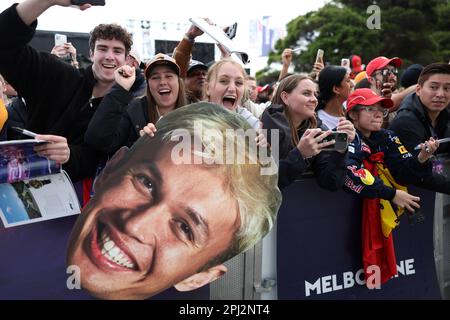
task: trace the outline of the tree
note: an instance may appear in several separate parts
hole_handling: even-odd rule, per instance
[[[340,64],[341,58],[347,58],[352,54],[359,54],[365,64],[375,57],[382,55],[389,57],[399,56],[404,60],[404,66],[414,63],[427,64],[438,61],[448,61],[450,56],[450,0],[382,0],[376,1],[362,0],[335,0],[318,10],[296,18],[287,24],[287,36],[277,42],[275,47],[276,51],[271,53],[269,57],[269,63],[281,60],[281,54],[284,48],[303,47],[301,53],[293,58],[296,72],[310,72],[318,48],[325,50],[325,62],[332,64]],[[372,13],[367,13],[367,8],[375,3],[380,9],[380,29],[369,29],[366,22]]]

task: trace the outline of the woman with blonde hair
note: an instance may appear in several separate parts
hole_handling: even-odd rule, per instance
[[[240,115],[257,131],[260,127],[260,121],[248,110],[242,106],[245,94],[247,93],[246,82],[247,75],[241,64],[230,57],[227,57],[216,62],[209,68],[207,77],[206,94],[208,101],[223,106],[229,110],[237,113]]]

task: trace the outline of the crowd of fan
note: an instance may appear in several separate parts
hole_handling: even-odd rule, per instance
[[[221,60],[210,64],[190,59],[195,39],[204,33],[193,24],[170,56],[159,52],[145,65],[136,50],[132,49],[132,36],[118,24],[101,24],[91,32],[90,49],[92,65],[80,70],[76,59],[62,60],[62,56],[76,57],[76,49],[69,43],[54,48],[51,53],[38,52],[28,45],[34,34],[41,11],[27,7],[27,0],[20,5],[13,5],[0,15],[0,98],[0,124],[2,140],[23,139],[12,127],[20,127],[39,133],[38,137],[49,142],[39,149],[40,154],[60,163],[74,182],[82,182],[84,188],[89,189],[89,184],[110,156],[123,146],[131,146],[142,134],[152,134],[159,119],[174,110],[190,103],[201,101],[213,102],[241,115],[258,133],[258,144],[279,144],[279,187],[283,189],[308,170],[312,169],[320,186],[332,191],[342,189],[359,194],[365,199],[382,199],[392,203],[392,210],[414,211],[420,206],[418,197],[408,193],[406,186],[410,184],[450,195],[450,179],[445,170],[450,143],[439,143],[438,139],[450,137],[450,64],[436,63],[425,66],[414,64],[404,70],[399,82],[400,58],[377,57],[368,62],[365,70],[359,55],[350,56],[350,67],[329,65],[317,60],[311,74],[287,74],[294,52],[285,48],[282,57],[282,68],[278,83],[257,85],[256,79],[247,74],[241,61],[225,53]],[[334,131],[346,133],[348,148],[337,150],[333,148],[334,140],[326,140]],[[272,141],[272,129],[279,129],[278,141]],[[86,191],[84,201],[88,201],[90,191]],[[267,136],[262,135],[261,129],[267,129]]]

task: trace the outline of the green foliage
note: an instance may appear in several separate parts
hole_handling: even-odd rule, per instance
[[[341,58],[347,58],[352,54],[359,54],[365,64],[375,57],[382,55],[389,57],[398,56],[404,60],[404,66],[414,63],[428,64],[437,61],[448,61],[450,57],[450,0],[335,0],[318,10],[296,18],[287,24],[287,36],[283,39],[278,41],[273,52],[269,55],[269,63],[281,60],[281,54],[284,48],[295,48],[300,46],[304,48],[300,54],[293,57],[293,62],[296,72],[309,72],[315,60],[316,53],[319,48],[325,51],[325,62],[332,64],[340,64]],[[367,13],[367,9],[372,3],[380,7],[381,29],[369,30],[365,22],[373,12]]]
[[[266,69],[261,70],[256,73],[256,80],[257,78],[259,84],[269,84],[274,83],[278,81],[279,73],[279,71],[271,71],[266,68]]]

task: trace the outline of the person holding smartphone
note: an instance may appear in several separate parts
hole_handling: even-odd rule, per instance
[[[389,98],[393,101],[394,105],[390,112],[396,111],[404,98],[415,90],[415,85],[411,86],[400,92],[396,91],[398,79],[398,69],[402,65],[402,61],[399,57],[389,58],[382,56],[375,58],[369,62],[366,68],[366,72],[367,78],[370,84],[370,88],[379,95],[383,97]],[[388,125],[386,120],[384,128]]]
[[[282,80],[273,99],[272,105],[265,110],[262,116],[263,128],[267,130],[267,139],[273,150],[278,144],[280,162],[279,167],[279,185],[280,189],[284,188],[308,170],[312,169],[319,185],[327,190],[334,191],[339,189],[343,186],[346,169],[345,165],[347,150],[335,151],[323,151],[334,144],[335,140],[325,141],[323,140],[333,133],[316,117],[315,111],[318,101],[316,97],[317,91],[317,86],[312,79],[306,76],[295,74],[287,77]],[[347,120],[339,123],[337,130],[354,136],[354,126]],[[278,132],[278,139],[276,140],[275,132]]]
[[[345,181],[345,190],[363,197],[363,262],[366,279],[371,275],[369,267],[374,265],[379,267],[381,272],[381,285],[397,274],[396,263],[391,231],[398,225],[398,218],[405,212],[414,212],[420,208],[420,198],[410,194],[405,186],[407,184],[420,184],[431,176],[431,163],[430,159],[439,146],[439,142],[431,138],[422,144],[421,149],[417,156],[413,156],[405,147],[394,132],[382,128],[383,119],[389,114],[389,110],[394,105],[391,99],[381,97],[369,88],[356,89],[347,99],[347,116],[353,123],[358,133],[348,149],[347,171]]]
[[[78,69],[79,67],[79,63],[77,59],[77,51],[76,49],[71,42],[66,42],[62,44],[57,44],[52,48],[51,53],[52,54],[58,57],[64,61],[69,62],[73,67]]]
[[[115,71],[124,64],[132,43],[131,34],[118,24],[101,24],[93,29],[89,43],[92,65],[82,69],[76,69],[51,54],[37,51],[28,44],[35,32],[38,17],[53,6],[72,6],[71,0],[25,0],[8,8],[0,14],[0,70],[27,102],[27,124],[24,129],[38,133],[64,138],[66,150],[63,168],[74,182],[94,176],[102,155],[84,143],[84,134],[90,121],[103,97],[115,84]],[[49,147],[64,142],[55,138],[55,143],[49,144],[47,150],[40,150],[51,157],[62,150],[57,151]],[[80,9],[87,9],[91,4],[80,4]]]
[[[371,89],[379,95],[390,99],[397,83],[398,69],[402,64],[402,60],[400,58],[396,57],[390,59],[383,56],[380,56],[370,61],[367,66],[366,70],[366,74],[369,81],[371,85]]]

